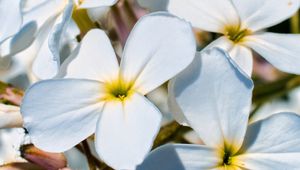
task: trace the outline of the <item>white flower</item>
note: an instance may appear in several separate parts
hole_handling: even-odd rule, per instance
[[[300,165],[300,133],[299,129],[300,125],[300,117],[292,113],[281,113],[255,123],[248,125],[248,120],[250,109],[253,85],[251,80],[242,72],[223,50],[219,49],[212,49],[199,55],[194,61],[191,68],[185,71],[172,81],[170,90],[174,93],[175,99],[178,104],[183,111],[186,123],[192,127],[203,141],[206,145],[183,145],[179,144],[163,146],[150,154],[141,167],[142,170],[162,169],[167,170],[175,170],[224,169],[228,170],[239,169],[264,170],[281,170],[285,169],[294,170],[299,169]]]
[[[95,141],[97,153],[106,163],[116,169],[131,169],[142,161],[145,155],[150,149],[153,141],[160,127],[161,113],[144,95],[158,87],[181,71],[191,63],[195,54],[196,46],[191,27],[188,23],[167,13],[155,13],[146,16],[139,20],[129,37],[119,66],[115,53],[109,40],[104,32],[96,29],[89,31],[82,41],[80,48],[75,51],[72,56],[68,58],[69,63],[66,67],[66,79],[57,79],[42,81],[32,86],[25,95],[21,109],[24,119],[24,125],[29,132],[33,143],[38,147],[46,151],[59,152],[68,150],[95,132]]]
[[[191,22],[193,26],[204,30],[219,33],[224,35],[212,43],[210,46],[216,46],[224,49],[228,51],[230,55],[247,74],[251,76],[252,70],[252,49],[258,53],[276,67],[281,70],[286,72],[300,74],[300,59],[299,55],[300,51],[298,44],[300,41],[300,35],[287,34],[267,33],[262,32],[262,30],[277,24],[292,16],[299,9],[299,0],[200,0],[169,0],[168,10],[172,13],[184,18]]]

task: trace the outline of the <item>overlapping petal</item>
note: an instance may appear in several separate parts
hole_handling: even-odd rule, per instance
[[[67,29],[71,19],[73,9],[73,5],[74,6],[72,1],[70,1],[66,6],[61,16],[61,20],[57,20],[53,27],[49,33],[48,37],[44,43],[43,44],[40,51],[37,55],[37,57],[34,63],[34,67],[33,69],[35,73],[40,79],[44,79],[53,78],[58,73],[61,62],[60,51],[62,47],[61,46],[63,36]]]
[[[297,0],[232,0],[232,1],[236,8],[241,18],[242,22],[242,27],[251,29],[252,31],[256,31],[265,28],[270,27],[279,23],[287,19],[293,15],[294,14],[295,14],[299,7],[300,2]]]
[[[107,36],[103,30],[95,29],[88,32],[82,41],[79,51],[75,51],[74,57],[70,58],[65,64],[68,64],[65,66],[67,68],[65,78],[80,78],[96,80],[104,82],[113,81],[118,78],[119,71],[119,67],[117,59],[113,48]]]
[[[131,33],[127,41],[124,51],[121,63],[121,70],[120,72],[123,79],[128,82],[134,82],[134,89],[143,94],[146,94],[159,86],[186,68],[193,60],[196,50],[196,45],[191,26],[186,22],[172,15],[165,12],[156,12],[141,18]]]
[[[48,80],[39,82],[34,85],[26,92],[21,108],[21,112],[24,118],[24,126],[29,132],[32,142],[38,147],[46,151],[57,152],[66,151],[94,133],[96,129],[97,120],[100,116],[102,110],[103,102],[101,102],[101,98],[103,98],[103,86],[100,82],[87,80],[59,79],[57,80]]]
[[[201,29],[207,31],[214,32],[223,33],[225,26],[230,26],[234,25],[234,26],[239,24],[239,17],[231,1],[227,0],[200,0],[202,1],[196,0],[170,0],[168,6],[168,11],[191,22],[193,26]]]
[[[229,52],[230,57],[234,60],[241,69],[250,77],[251,77],[253,68],[253,57],[251,49],[242,45],[237,44],[233,46],[233,47]]]
[[[229,55],[238,65],[247,75],[251,76],[253,67],[253,58],[252,54],[251,49],[250,49],[246,47],[242,44],[236,44],[230,40],[225,36],[222,36],[211,43],[206,47],[204,48],[206,49],[210,49],[214,47],[218,47],[224,50],[229,53]]]
[[[298,159],[300,156],[300,117],[293,113],[278,113],[268,118],[254,123],[250,125],[247,131],[244,143],[240,151],[241,155],[236,158],[239,162],[242,162],[241,167],[248,169],[264,169],[268,170],[275,169],[299,169],[300,160]]]
[[[141,163],[146,155],[150,150],[154,139],[160,127],[161,114],[157,108],[149,101],[144,97],[137,93],[135,93],[123,102],[119,101],[114,101],[106,103],[100,119],[97,126],[96,137],[96,148],[99,155],[106,163],[115,169],[134,169],[134,166]]]
[[[222,160],[218,156],[215,150],[211,148],[199,145],[187,145],[177,144],[173,145],[169,144],[170,145],[165,145],[151,152],[144,161],[136,170],[156,170],[160,169],[167,170],[186,170],[213,169],[217,167]]]
[[[232,151],[236,152],[242,144],[247,125],[250,108],[251,99],[253,84],[251,80],[247,77],[229,57],[223,50],[214,48],[214,49],[205,51],[198,56],[189,68],[185,70],[185,76],[179,76],[175,78],[173,89],[177,103],[182,110],[191,127],[197,132],[206,145],[217,148],[224,147],[224,144],[228,144],[228,147],[232,147]]]
[[[10,37],[17,33],[20,29],[22,25],[22,17],[21,4],[21,0],[1,0],[0,3],[0,19],[1,23],[0,32],[0,44],[5,40]]]
[[[280,70],[285,72],[297,74],[300,74],[300,49],[298,44],[300,41],[300,35],[290,34],[265,33],[260,33],[262,34],[251,35],[253,36],[246,37],[246,42],[245,40],[246,45],[252,48],[263,57],[273,65]]]

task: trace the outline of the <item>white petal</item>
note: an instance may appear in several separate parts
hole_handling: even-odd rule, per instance
[[[253,84],[250,78],[247,77],[229,57],[223,50],[215,48],[210,50],[207,50],[198,55],[196,60],[182,73],[174,79],[174,84],[173,89],[177,103],[182,110],[191,127],[195,130],[206,145],[214,147],[223,147],[225,141],[236,147],[231,149],[236,151],[242,143],[248,121],[252,92]]]
[[[253,68],[253,58],[251,49],[248,48],[244,46],[240,45],[236,44],[238,45],[234,45],[234,46],[229,52],[230,57],[234,60],[243,71],[250,77],[251,77]]]
[[[157,169],[166,170],[200,170],[213,169],[217,167],[222,160],[218,156],[216,151],[208,147],[203,146],[199,145],[191,145],[175,144],[173,145],[169,144],[158,148],[153,151],[148,155],[144,161],[136,170],[159,170]]]
[[[191,22],[193,26],[201,29],[206,31],[223,33],[226,26],[235,25],[239,25],[239,17],[234,7],[231,2],[232,1],[226,0],[200,0],[202,1],[196,0],[170,0],[168,5],[168,9],[171,13],[183,18]]]
[[[161,118],[161,114],[157,108],[152,103],[142,96],[136,93],[135,93],[123,102],[119,101],[106,102],[101,118],[98,123],[96,134],[96,148],[97,152],[103,161],[115,169],[134,169],[135,166],[141,163],[146,155],[150,150],[154,139],[159,130]]]
[[[52,78],[58,73],[61,61],[60,52],[62,45],[61,46],[63,36],[67,29],[70,22],[71,17],[73,9],[73,2],[69,2],[66,6],[62,14],[58,18],[53,26],[50,26],[54,28],[52,28],[47,38],[43,44],[40,51],[37,55],[33,68],[36,75],[38,77],[41,79],[47,79]]]
[[[230,56],[239,66],[245,73],[251,77],[252,72],[253,68],[253,58],[252,54],[251,49],[248,48],[243,46],[244,45],[236,44],[234,43],[225,36],[222,36],[208,45],[205,49],[210,49],[214,47],[218,47],[228,52]]]
[[[124,79],[129,82],[134,81],[134,87],[139,93],[146,94],[159,86],[180,72],[190,64],[194,57],[196,49],[196,45],[193,33],[190,25],[186,22],[176,17],[165,12],[158,12],[147,15],[140,19],[129,36],[128,40],[125,47],[121,63],[121,74]]]
[[[294,14],[295,14],[299,7],[299,0],[232,0],[237,10],[238,11],[242,21],[242,27],[246,28],[250,28],[252,31],[256,31],[265,28],[275,25],[287,19],[293,15]]]
[[[71,54],[75,56],[67,60],[65,64],[67,64],[67,68],[66,73],[66,77],[71,78],[80,78],[96,80],[103,81],[101,82],[114,81],[111,79],[117,79],[119,72],[119,67],[117,59],[113,48],[107,36],[104,31],[97,29],[93,29],[87,33],[81,43],[81,45],[78,54]]]
[[[140,6],[145,8],[151,11],[151,12],[158,11],[163,11],[167,10],[167,5],[168,7],[169,0],[137,0],[137,1]]]
[[[27,22],[35,21],[37,24],[39,28],[46,22],[49,18],[56,17],[62,12],[68,2],[72,2],[72,0],[48,0],[38,4],[36,2],[36,6],[31,9],[32,10],[26,11],[24,13],[24,24],[29,23]]]
[[[35,38],[35,34],[37,33],[37,26],[35,22],[29,22],[29,23],[23,26],[20,31],[11,38],[6,41],[2,44],[1,45],[1,53],[2,57],[5,56],[11,56],[17,53],[22,51],[31,45]]]
[[[21,4],[21,0],[1,0],[0,3],[0,19],[1,23],[0,32],[0,43],[1,43],[6,39],[15,34],[19,31],[22,25],[22,21]]]
[[[280,70],[285,72],[297,74],[300,74],[300,48],[298,44],[300,41],[300,35],[290,34],[263,33],[247,37],[247,41],[245,41],[246,45],[247,45],[252,48],[263,57],[273,65]]]
[[[21,106],[21,112],[24,118],[24,126],[28,131],[34,145],[46,151],[55,152],[60,152],[68,150],[95,132],[97,121],[100,116],[103,103],[99,101],[102,97],[102,84],[96,81],[68,79],[59,79],[55,80],[50,80],[42,81],[33,85],[26,93]]]
[[[79,7],[82,8],[93,8],[97,7],[110,6],[114,5],[118,0],[100,0],[102,1],[96,0],[83,0]]]
[[[70,22],[72,15],[74,5],[73,2],[69,2],[71,3],[68,3],[63,12],[63,14],[60,22],[55,25],[52,31],[49,36],[48,43],[49,48],[52,53],[52,57],[54,61],[55,60],[59,62],[61,60],[60,55],[61,45],[64,33],[66,33],[66,31]]]
[[[20,112],[20,108],[16,106],[1,104],[0,102],[0,129],[5,128],[9,128],[22,127],[23,122],[22,117]]]
[[[168,86],[168,105],[170,110],[173,115],[174,119],[180,124],[185,126],[189,126],[188,120],[187,119],[184,114],[182,110],[179,106],[176,100],[174,90],[173,91],[175,84],[175,79],[173,79],[169,81]],[[179,77],[185,76],[186,71],[184,71],[177,76]],[[197,62],[196,59],[195,57],[194,61]],[[189,68],[190,67],[186,68],[189,69]]]
[[[241,155],[236,158],[242,163],[244,168],[249,169],[262,169],[271,170],[275,168],[279,170],[286,169],[299,169],[300,159],[299,161],[300,153],[300,119],[299,115],[292,113],[280,113],[272,116],[268,118],[254,123],[250,125],[247,131],[244,143],[241,149]]]

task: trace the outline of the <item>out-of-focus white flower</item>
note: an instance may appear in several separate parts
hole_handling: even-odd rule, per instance
[[[287,99],[277,99],[271,100],[265,104],[253,115],[249,121],[252,123],[261,120],[278,113],[283,112],[291,112],[300,113],[300,104],[299,106],[300,100],[300,88],[298,88],[292,91],[287,94]]]
[[[187,145],[182,144],[169,145],[159,148],[150,154],[142,165],[140,169],[145,170],[166,169],[164,170],[205,169],[253,169],[257,170],[286,169],[299,169],[300,143],[300,116],[293,113],[280,113],[263,120],[248,125],[248,120],[250,109],[253,84],[250,78],[245,74],[238,67],[222,49],[213,49],[203,53],[195,59],[192,68],[185,71],[173,80],[171,89],[175,95],[176,100],[183,112],[187,122],[198,134],[206,145]]]
[[[33,65],[33,71],[39,79],[45,79],[52,78],[57,75],[60,67],[63,60],[68,57],[78,44],[75,36],[79,34],[79,30],[74,22],[73,23],[72,16],[73,10],[79,8],[96,8],[100,7],[113,5],[118,0],[106,0],[102,1],[94,0],[81,0],[77,1],[69,0],[51,0],[47,1],[43,1],[42,3],[37,3],[36,7],[32,7],[26,12],[25,16],[28,20],[32,20],[36,21],[40,24],[38,37],[34,46],[32,52],[37,54],[30,55],[36,56]]]
[[[195,39],[190,25],[184,21],[167,13],[154,13],[141,18],[129,36],[120,65],[119,64],[109,39],[103,31],[95,29],[87,33],[80,46],[62,67],[66,68],[65,79],[48,80],[39,82],[31,87],[25,95],[21,109],[24,119],[24,125],[29,132],[33,143],[38,147],[47,151],[57,152],[66,151],[94,133],[97,153],[106,163],[116,169],[131,169],[141,162],[149,150],[160,126],[161,114],[157,108],[144,96],[180,72],[192,62],[196,49]]]
[[[0,32],[0,71],[8,68],[11,61],[11,57],[26,48],[32,43],[36,29],[36,22],[29,22],[23,21],[22,6],[21,0],[13,0],[15,1],[7,0],[0,0],[0,19],[1,23]]]
[[[16,106],[1,104],[0,102],[0,129],[5,128],[11,128],[18,127],[22,127],[23,122],[22,117],[20,112],[20,108]]]
[[[300,48],[297,43],[300,42],[300,35],[287,34],[267,33],[262,32],[263,29],[270,27],[279,23],[293,15],[299,8],[299,0],[215,0],[189,0],[185,1],[181,0],[170,0],[168,6],[168,10],[172,13],[186,19],[191,22],[193,26],[206,31],[220,33],[224,35],[212,43],[209,47],[217,46],[228,51],[230,55],[248,75],[251,75],[253,62],[251,48],[258,53],[276,67],[282,71],[291,73],[300,74],[300,56],[299,58]]]
[[[13,162],[25,162],[25,161],[21,156],[19,148],[20,148],[21,144],[23,144],[24,140],[25,133],[23,129],[1,129],[0,132],[0,165],[1,165]]]

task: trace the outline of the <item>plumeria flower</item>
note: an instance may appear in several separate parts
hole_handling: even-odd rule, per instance
[[[230,55],[241,68],[250,76],[252,72],[252,49],[258,53],[273,65],[282,71],[291,73],[300,74],[300,59],[299,55],[300,51],[298,44],[300,37],[299,35],[287,34],[267,33],[263,32],[263,29],[273,26],[291,17],[299,8],[299,0],[215,0],[190,0],[186,1],[178,0],[170,0],[168,6],[168,10],[172,13],[186,19],[191,22],[193,26],[203,30],[223,34],[220,38],[214,41],[210,46],[216,46],[226,50],[230,53]]]
[[[224,169],[229,170],[239,169],[266,170],[299,169],[300,143],[300,117],[293,113],[281,113],[263,120],[248,125],[248,119],[250,110],[253,85],[251,80],[232,60],[222,49],[214,49],[199,53],[191,67],[193,69],[188,69],[175,78],[170,85],[170,89],[175,97],[175,100],[183,112],[186,123],[194,129],[206,145],[179,144],[167,145],[162,147],[151,153],[142,165],[140,169],[145,170],[159,169],[170,170],[178,170],[189,169],[187,170],[210,169],[219,170]]]
[[[137,164],[141,163],[145,155],[150,149],[153,141],[160,127],[161,113],[144,95],[158,87],[181,71],[191,63],[195,54],[196,46],[191,27],[188,23],[167,13],[154,13],[140,19],[129,36],[120,64],[119,64],[109,39],[103,31],[96,29],[89,31],[82,41],[79,52],[73,52],[74,56],[69,58],[66,67],[65,79],[57,79],[41,81],[32,86],[25,95],[21,109],[24,119],[24,125],[28,131],[33,143],[38,147],[46,151],[57,152],[65,151],[71,148],[94,133],[97,153],[107,164],[116,169],[133,169]]]

